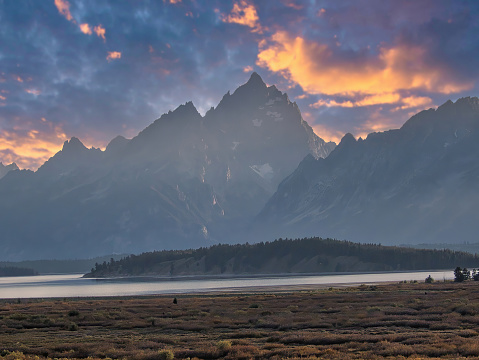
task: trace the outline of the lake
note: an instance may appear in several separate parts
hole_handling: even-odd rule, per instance
[[[453,270],[436,271],[398,272],[354,274],[295,275],[269,276],[222,278],[195,278],[191,277],[127,279],[83,279],[81,274],[61,275],[46,275],[22,277],[0,277],[0,299],[25,298],[45,298],[127,296],[165,294],[204,293],[222,291],[233,291],[267,289],[276,287],[314,287],[355,285],[385,282],[393,282],[417,280],[422,282],[429,274],[437,281],[454,279]]]

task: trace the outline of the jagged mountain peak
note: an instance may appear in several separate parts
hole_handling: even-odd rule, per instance
[[[249,94],[251,96],[257,96],[260,94],[267,92],[267,86],[259,75],[255,71],[246,83],[238,87],[234,92],[232,96],[237,97],[241,97]]]
[[[1,163],[0,161],[0,179],[4,177],[5,175],[11,171],[15,170],[19,170],[19,168],[15,162],[12,163],[8,165],[3,165],[2,161]]]
[[[78,138],[74,137],[73,136],[70,140],[66,140],[63,145],[62,152],[76,152],[80,151],[87,150],[87,149],[84,145]]]
[[[179,106],[174,110],[173,111],[169,111],[168,114],[163,115],[162,117],[166,115],[173,115],[182,117],[187,116],[192,116],[197,117],[197,116],[201,117],[201,116],[198,111],[194,105],[192,101],[189,101]]]
[[[253,72],[250,77],[247,83],[245,83],[251,86],[262,86],[260,87],[266,86],[266,85],[261,77],[257,72]]]
[[[346,133],[341,140],[338,146],[339,147],[349,146],[351,144],[355,144],[356,142],[356,140],[354,136],[350,133]]]

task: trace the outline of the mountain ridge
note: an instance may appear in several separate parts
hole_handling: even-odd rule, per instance
[[[0,245],[0,253],[6,260],[80,256],[87,257],[111,253],[124,253],[163,249],[183,248],[210,245],[228,238],[233,241],[274,192],[277,186],[309,152],[317,156],[327,156],[335,144],[327,143],[316,135],[302,118],[297,106],[275,87],[266,85],[258,74],[254,73],[246,83],[238,87],[232,94],[228,92],[217,106],[202,116],[190,101],[161,116],[131,139],[116,136],[103,151],[94,148],[88,149],[75,137],[65,142],[63,148],[42,165],[36,172],[22,173],[0,181],[0,195],[5,197],[0,206],[0,215],[8,220],[4,228],[5,240]]]
[[[333,237],[385,243],[446,242],[456,235],[464,241],[473,241],[476,228],[472,214],[478,211],[474,199],[479,200],[479,190],[476,185],[479,174],[479,167],[476,161],[479,151],[475,140],[479,134],[479,98],[460,98],[455,103],[448,101],[437,109],[425,110],[413,116],[399,129],[369,134],[366,139],[356,139],[351,135],[346,134],[338,145],[326,159],[315,160],[310,158],[281,183],[276,192],[258,216],[257,223],[266,222],[270,226],[279,228],[275,235],[287,236],[307,236],[313,232]]]

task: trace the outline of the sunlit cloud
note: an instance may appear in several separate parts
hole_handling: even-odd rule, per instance
[[[6,97],[1,95],[0,96],[0,100],[1,100],[5,101],[6,99]]]
[[[427,106],[432,104],[432,99],[428,97],[409,96],[403,97],[398,93],[389,93],[385,94],[381,94],[366,96],[359,100],[353,100],[337,101],[333,99],[329,99],[327,100],[321,99],[309,106],[314,108],[327,107],[339,107],[348,108],[369,106],[381,104],[397,104],[401,105],[394,109],[394,111],[398,110],[402,110],[410,108],[418,108]]]
[[[251,66],[247,66],[243,68],[243,72],[245,73],[249,73],[253,71],[253,67]]]
[[[169,0],[170,4],[174,4],[181,3],[182,0]]]
[[[474,86],[473,80],[459,80],[452,77],[449,70],[431,62],[427,57],[426,49],[415,46],[401,45],[394,47],[381,47],[377,56],[366,57],[360,60],[341,57],[337,54],[328,45],[307,40],[300,37],[291,37],[285,30],[274,33],[270,41],[260,43],[260,50],[257,61],[257,65],[275,72],[279,72],[293,82],[300,85],[304,91],[313,94],[352,96],[370,96],[362,99],[363,105],[388,103],[397,98],[398,92],[406,90],[423,90],[436,93],[450,94],[470,89]],[[355,106],[346,102],[343,106],[350,107]],[[340,106],[336,103],[331,102],[332,106]]]
[[[413,108],[413,109],[420,108],[433,107],[433,100],[429,97],[410,96],[402,99],[401,98],[402,105],[394,109],[395,111],[399,110],[403,110]]]
[[[15,76],[15,80],[18,82],[22,83],[25,81],[19,76]]]
[[[308,95],[306,94],[302,94],[294,97],[297,99],[304,99],[308,98]]]
[[[313,130],[319,137],[328,142],[332,141],[338,144],[345,133],[331,127],[321,124],[314,124],[316,125],[312,125]]]
[[[79,25],[81,31],[85,34],[90,35],[92,34],[92,30],[89,24],[88,23],[84,23]]]
[[[300,10],[304,8],[304,5],[291,0],[286,0],[284,3],[286,6],[296,10]]]
[[[94,27],[94,31],[98,37],[102,38],[104,42],[106,41],[106,37],[105,36],[106,32],[105,28],[103,28],[101,24]]]
[[[41,94],[41,91],[36,89],[25,89],[25,93],[26,92],[33,95],[37,96]]]
[[[64,0],[55,0],[55,5],[60,13],[61,14],[68,20],[70,21],[74,21],[72,16],[70,12],[70,5],[68,1]]]
[[[4,129],[0,130],[0,159],[5,165],[14,162],[21,168],[36,170],[40,166],[47,160],[62,148],[63,142],[68,139],[61,126],[52,124],[47,121],[43,121],[41,128],[32,128],[35,124],[31,123],[24,124],[22,127],[6,130]]]
[[[108,52],[108,54],[106,58],[109,62],[116,59],[120,59],[122,55],[122,53],[121,52],[113,51],[112,52]]]
[[[240,24],[252,28],[253,33],[254,32],[262,33],[262,29],[259,22],[259,17],[256,9],[254,5],[249,3],[245,0],[241,0],[238,2],[234,3],[233,8],[230,14],[226,16],[224,14],[222,17],[223,22]]]
[[[351,131],[356,138],[360,137],[364,139],[371,133],[376,132],[381,132],[401,127],[402,122],[399,124],[397,124],[396,120],[390,117],[385,115],[382,108],[380,107],[370,114],[369,118],[366,122],[356,125]]]

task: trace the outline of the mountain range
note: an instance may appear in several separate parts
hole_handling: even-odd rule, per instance
[[[346,133],[338,145],[322,140],[303,119],[298,106],[274,86],[267,86],[258,74],[253,73],[248,81],[233,92],[226,93],[218,105],[202,116],[190,101],[162,116],[132,139],[117,136],[103,150],[85,147],[75,136],[64,143],[63,148],[36,171],[21,170],[14,164],[6,166],[0,163],[0,235],[0,260],[86,258],[115,253],[137,253],[145,251],[194,248],[220,243],[270,241],[276,238],[291,238],[319,236],[371,243],[400,244],[476,242],[477,220],[479,209],[479,99],[469,97],[447,102],[438,108],[423,111],[412,117],[399,129],[369,134],[365,140]]]
[[[258,74],[253,73],[247,83],[224,95],[218,106],[201,116],[190,101],[159,118],[132,139],[117,137],[110,142],[104,151],[86,148],[78,138],[72,138],[64,143],[63,148],[36,171],[10,171],[0,181],[0,216],[2,220],[1,260],[92,257],[100,254],[137,252],[161,249],[177,249],[205,246],[220,242],[240,240],[240,234],[273,194],[280,182],[295,169],[301,160],[309,154],[314,158],[327,157],[336,144],[321,140],[303,119],[297,105],[274,86],[267,86]]]
[[[436,109],[425,110],[412,117],[399,129],[369,134],[366,139],[356,139],[350,134],[346,134],[338,145],[326,159],[318,159],[308,156],[301,162],[297,169],[282,182],[257,219],[257,226],[270,236],[306,236],[317,233],[327,236],[365,242],[379,242],[384,244],[477,242],[479,200],[479,98],[460,98],[454,104],[451,100]]]

